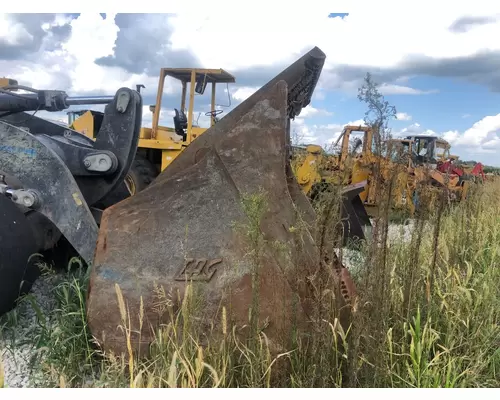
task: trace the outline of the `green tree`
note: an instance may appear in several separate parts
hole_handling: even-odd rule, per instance
[[[383,315],[384,297],[389,279],[389,272],[387,261],[387,248],[389,215],[391,207],[392,189],[395,176],[395,171],[390,179],[384,179],[382,172],[382,158],[384,154],[385,141],[391,138],[389,125],[389,121],[396,116],[396,108],[388,103],[379,91],[379,85],[373,81],[371,74],[367,73],[364,79],[364,83],[358,90],[358,99],[367,104],[364,120],[365,124],[372,128],[373,135],[371,147],[374,154],[378,156],[370,165],[371,169],[370,178],[373,186],[371,190],[375,190],[375,202],[380,210],[375,218],[375,225],[372,230],[372,238],[374,243],[383,243],[382,247],[375,246],[370,248],[369,258],[377,263],[379,269],[374,275],[377,281],[373,284],[378,288],[378,292],[372,300],[376,307]]]
[[[373,81],[372,76],[368,71],[364,79],[364,83],[358,90],[358,99],[362,102],[366,103],[368,108],[365,114],[364,121],[366,125],[372,127],[373,131],[374,149],[377,155],[381,155],[382,153],[384,140],[391,138],[391,130],[389,127],[389,121],[394,118],[396,118],[396,107],[390,104],[379,91],[379,85]]]

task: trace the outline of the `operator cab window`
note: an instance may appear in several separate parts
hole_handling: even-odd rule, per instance
[[[418,163],[436,163],[435,153],[433,144],[430,139],[426,138],[418,138],[418,137],[414,139],[415,143],[414,150],[414,156]]]
[[[441,160],[450,158],[449,157],[449,151],[445,146],[444,144],[438,143],[436,147],[436,155],[437,159]]]
[[[407,163],[410,152],[409,142],[387,142],[385,147],[384,156],[388,157],[392,162],[403,164]]]
[[[364,133],[362,132],[353,132],[355,131],[351,132],[351,136],[349,139],[349,148],[350,146],[349,153],[352,155],[357,155],[362,153],[363,149],[363,145]]]

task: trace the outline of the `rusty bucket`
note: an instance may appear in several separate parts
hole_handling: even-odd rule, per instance
[[[293,329],[307,326],[313,314],[314,280],[349,279],[345,269],[323,268],[313,234],[314,214],[312,207],[295,180],[290,165],[290,120],[308,105],[324,64],[325,54],[315,47],[237,107],[197,139],[146,189],[104,211],[102,218],[88,296],[88,317],[91,330],[104,349],[118,353],[126,351],[126,336],[118,327],[124,323],[120,310],[126,310],[126,322],[132,347],[143,352],[154,338],[156,328],[170,321],[168,312],[160,312],[158,292],[166,295],[171,311],[179,310],[188,284],[199,297],[201,308],[195,319],[208,329],[219,320],[222,306],[226,309],[228,320],[240,326],[249,325],[249,314],[253,313],[275,346],[285,346]]]

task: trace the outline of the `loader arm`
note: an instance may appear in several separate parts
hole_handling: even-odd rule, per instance
[[[315,184],[321,182],[321,176],[318,169],[321,164],[323,158],[322,149],[319,145],[308,145],[306,149],[306,155],[302,162],[297,166],[295,174],[297,180],[303,191],[308,196]]]
[[[19,234],[19,236],[34,237],[38,245],[36,251],[46,250],[42,243],[52,242],[45,237],[53,232],[55,227],[70,243],[88,265],[92,264],[98,232],[98,225],[90,207],[119,186],[128,171],[136,151],[142,115],[142,99],[138,93],[127,88],[120,88],[114,96],[107,99],[104,120],[98,140],[94,142],[75,131],[26,113],[25,109],[42,107],[31,96],[19,104],[4,95],[0,97],[0,109],[9,112],[0,119],[0,195],[3,204],[8,200],[16,205],[17,214],[1,214],[3,227],[13,219],[23,221],[23,225],[33,232]],[[13,270],[23,270],[34,247],[33,243],[18,242],[16,260],[4,256],[0,257],[0,289],[14,284],[3,278]],[[0,314],[11,300],[0,296]],[[0,254],[10,254],[4,243],[0,243]],[[56,111],[68,105],[56,101]],[[47,223],[40,222],[40,216],[46,217]],[[28,225],[24,221],[24,217],[28,220]]]

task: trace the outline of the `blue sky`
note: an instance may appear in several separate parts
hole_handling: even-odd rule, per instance
[[[500,17],[494,6],[478,2],[473,10],[459,4],[442,10],[436,7],[430,15],[424,5],[406,3],[392,7],[391,14],[374,5],[352,6],[348,13],[333,13],[314,8],[284,11],[281,17],[251,9],[244,18],[227,18],[214,10],[204,10],[205,15],[189,13],[172,14],[0,14],[0,66],[3,74],[35,87],[66,90],[73,95],[112,94],[121,86],[133,87],[143,82],[145,104],[153,104],[160,67],[193,67],[224,68],[236,76],[236,84],[230,88],[232,106],[237,105],[310,48],[318,46],[327,54],[327,60],[312,103],[293,124],[302,141],[326,145],[337,137],[345,124],[362,121],[366,107],[355,97],[366,73],[370,72],[386,98],[404,118],[390,123],[394,135],[431,133],[449,140],[453,152],[465,160],[472,159],[500,167],[500,69]],[[173,108],[178,105],[179,88],[168,83],[161,114],[165,124],[171,124]],[[201,112],[200,124],[207,124],[207,100],[197,102],[195,112]],[[227,104],[227,95],[221,88],[217,102]],[[145,106],[144,125],[150,124],[151,115]],[[50,114],[50,118],[65,119],[65,114]],[[259,20],[259,30],[255,29],[255,20]]]
[[[445,132],[449,130],[456,130],[461,132],[471,127],[472,123],[477,121],[488,115],[496,115],[500,109],[500,93],[493,92],[484,86],[460,81],[456,79],[425,77],[412,78],[406,83],[413,88],[424,90],[436,90],[435,93],[417,95],[393,94],[385,94],[385,98],[390,104],[395,106],[398,112],[409,114],[412,118],[410,122],[420,124],[423,130],[428,129],[438,132]],[[358,100],[355,93],[346,94],[333,92],[328,94],[324,100],[314,100],[314,107],[330,110],[334,113],[333,121],[348,120],[352,121],[362,119],[367,106]],[[395,120],[390,124],[395,133],[408,126],[408,121]],[[322,117],[322,123],[333,117]]]

